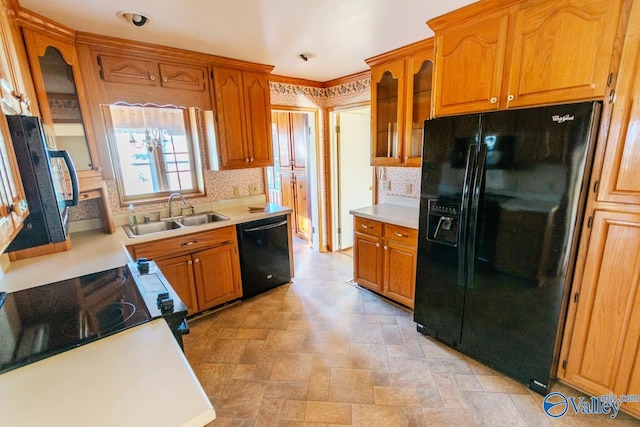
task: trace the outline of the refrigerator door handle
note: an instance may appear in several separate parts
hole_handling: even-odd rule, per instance
[[[62,158],[66,165],[68,170],[71,183],[72,191],[72,198],[68,200],[65,200],[65,206],[69,207],[73,206],[77,206],[79,201],[79,183],[76,170],[72,160],[68,152],[64,150],[49,150],[50,157],[55,158]]]
[[[465,261],[466,257],[466,239],[467,229],[466,225],[468,221],[470,189],[474,176],[474,172],[476,167],[477,157],[476,144],[471,144],[468,149],[462,195],[460,210],[460,219],[458,225],[459,229],[458,236],[458,285],[465,287],[466,279],[465,273],[466,269]]]
[[[468,238],[469,248],[467,252],[468,262],[466,270],[469,278],[473,278],[475,273],[475,245],[477,228],[480,193],[481,188],[486,166],[487,148],[487,144],[480,144],[479,151],[477,158],[476,171],[473,184],[473,194],[471,195],[471,199],[469,215],[470,215],[468,226],[469,234]]]

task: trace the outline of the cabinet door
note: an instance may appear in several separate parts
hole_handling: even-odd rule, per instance
[[[28,90],[26,81],[28,70],[25,63],[21,63],[18,50],[22,49],[20,37],[7,8],[3,3],[0,7],[0,97],[2,111],[8,114],[18,114],[32,115],[29,107],[30,101],[27,94]]]
[[[247,126],[247,143],[249,150],[250,167],[260,167],[273,166],[273,152],[270,129],[271,127],[270,93],[268,75],[260,73],[247,72],[243,72],[244,97],[246,128]]]
[[[100,75],[103,80],[108,82],[123,83],[129,83],[138,85],[153,86],[159,85],[157,64],[153,61],[131,57],[103,54],[98,55],[98,62],[101,68]]]
[[[310,206],[309,206],[307,194],[308,189],[307,180],[307,175],[303,173],[295,173],[294,190],[294,198],[295,206],[294,210],[296,217],[296,222],[295,220],[296,227],[295,231],[297,236],[305,240],[309,240],[311,232]]]
[[[201,311],[214,307],[242,296],[239,261],[236,244],[226,244],[210,249],[195,253],[192,255],[197,291],[198,305]]]
[[[402,152],[404,136],[404,110],[405,88],[405,60],[401,59],[380,66],[372,67],[371,74],[371,103],[372,125],[372,165],[399,165],[402,161]]]
[[[435,115],[438,116],[494,110],[500,108],[500,99],[510,16],[507,9],[483,19],[455,26],[442,34],[436,34],[435,85]]]
[[[192,265],[193,263],[190,255],[183,256],[155,261],[159,269],[160,269],[180,298],[187,307],[189,316],[199,311],[198,304],[196,298],[196,290]]]
[[[234,69],[219,67],[214,67],[214,82],[217,113],[217,128],[220,147],[221,165],[226,168],[234,168],[245,167],[249,165],[249,155],[245,125],[246,119],[245,114],[242,75],[242,71]]]
[[[383,290],[382,281],[382,267],[383,257],[381,243],[381,238],[362,233],[356,232],[354,234],[354,279],[357,283],[381,294]]]
[[[159,63],[160,83],[162,87],[179,89],[184,90],[191,90],[202,91],[206,90],[206,81],[207,69],[203,67],[192,66],[173,64]]]
[[[292,158],[292,166],[298,170],[306,168],[307,158],[307,152],[309,129],[307,121],[307,113],[289,113],[289,118],[291,125],[291,150],[293,155]]]
[[[274,138],[276,138],[276,144],[278,148],[278,153],[280,165],[280,168],[288,168],[292,166],[290,150],[291,152],[289,112],[278,112],[274,111],[272,114],[272,121],[275,128]]]
[[[423,138],[424,121],[431,117],[432,98],[433,54],[433,49],[428,50],[414,55],[409,59],[408,66],[409,71],[407,81],[407,107],[406,122],[405,126],[406,130],[405,138],[404,163],[408,166],[421,166],[421,161]]]
[[[282,202],[283,206],[293,209],[294,207],[294,195],[293,178],[291,172],[286,172],[282,171],[280,176],[281,182]],[[295,223],[294,225],[294,231],[295,229]]]
[[[609,202],[625,203],[640,205],[640,147],[640,31],[628,31],[623,49],[619,74],[616,86],[616,100],[613,107],[602,172],[598,200]],[[629,20],[628,29],[640,28],[640,4],[635,1]]]
[[[619,0],[548,0],[523,6],[516,12],[508,102],[508,107],[518,107],[543,104],[548,104],[587,99],[602,99],[605,94],[621,4]]]
[[[417,261],[417,248],[392,241],[385,241],[384,250],[384,288],[383,293],[390,298],[395,300],[409,307],[414,308],[415,284],[415,280]]]
[[[13,147],[10,141],[10,135],[5,115],[0,111],[0,251],[4,251],[22,227],[22,223],[29,213],[28,208],[21,179],[19,174]]]
[[[636,361],[631,372],[628,385],[624,393],[624,394],[631,395],[633,394],[638,395],[640,388],[640,363],[636,362],[640,360],[640,346],[636,349],[636,354],[634,360]],[[627,403],[623,404],[623,409],[633,414],[637,417],[640,417],[640,402],[635,402],[631,403]]]
[[[593,395],[620,394],[627,390],[631,370],[635,363],[635,356],[640,335],[640,236],[640,214],[600,211],[596,211],[592,225],[591,239],[588,244],[584,270],[577,300],[576,312],[564,375],[567,382]]]

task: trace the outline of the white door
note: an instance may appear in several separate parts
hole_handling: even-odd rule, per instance
[[[338,112],[336,120],[339,130],[337,134],[338,194],[338,225],[340,232],[338,236],[338,249],[346,249],[353,246],[353,218],[349,211],[353,209],[361,208],[372,204],[373,169],[370,165],[370,107]]]

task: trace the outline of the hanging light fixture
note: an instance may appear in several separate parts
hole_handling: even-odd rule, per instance
[[[129,132],[130,139],[129,142],[132,146],[138,149],[146,148],[147,151],[151,152],[155,149],[164,147],[169,140],[169,134],[167,129],[151,128],[145,126],[144,131],[144,138],[140,141],[136,140],[133,130]]]

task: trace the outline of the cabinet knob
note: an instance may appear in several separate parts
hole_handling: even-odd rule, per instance
[[[385,251],[388,250],[388,246],[385,245],[384,248]]]
[[[380,248],[378,247],[380,247],[380,243],[376,243],[376,247]]]
[[[192,265],[193,262],[190,260],[186,263],[189,265]]]
[[[163,82],[167,82],[169,80],[165,77],[163,77],[162,80]]]
[[[515,96],[510,94],[509,96],[508,94],[507,100],[510,101],[514,100],[515,98]]]
[[[490,100],[491,103],[493,104],[497,103],[497,99],[496,97],[492,97]]]
[[[149,78],[149,79],[153,81],[157,78],[153,75],[150,75]]]
[[[247,157],[245,160],[246,163],[249,163],[250,161],[249,157],[248,159]]]
[[[24,216],[28,208],[28,204],[26,200],[25,199],[21,199],[16,201],[10,206],[9,207],[9,212],[13,212],[14,213],[18,216],[20,217]]]
[[[200,262],[198,258],[197,257],[194,261],[195,264],[198,264]]]
[[[253,162],[254,160],[254,159],[252,156],[249,160],[251,161],[249,162]]]

